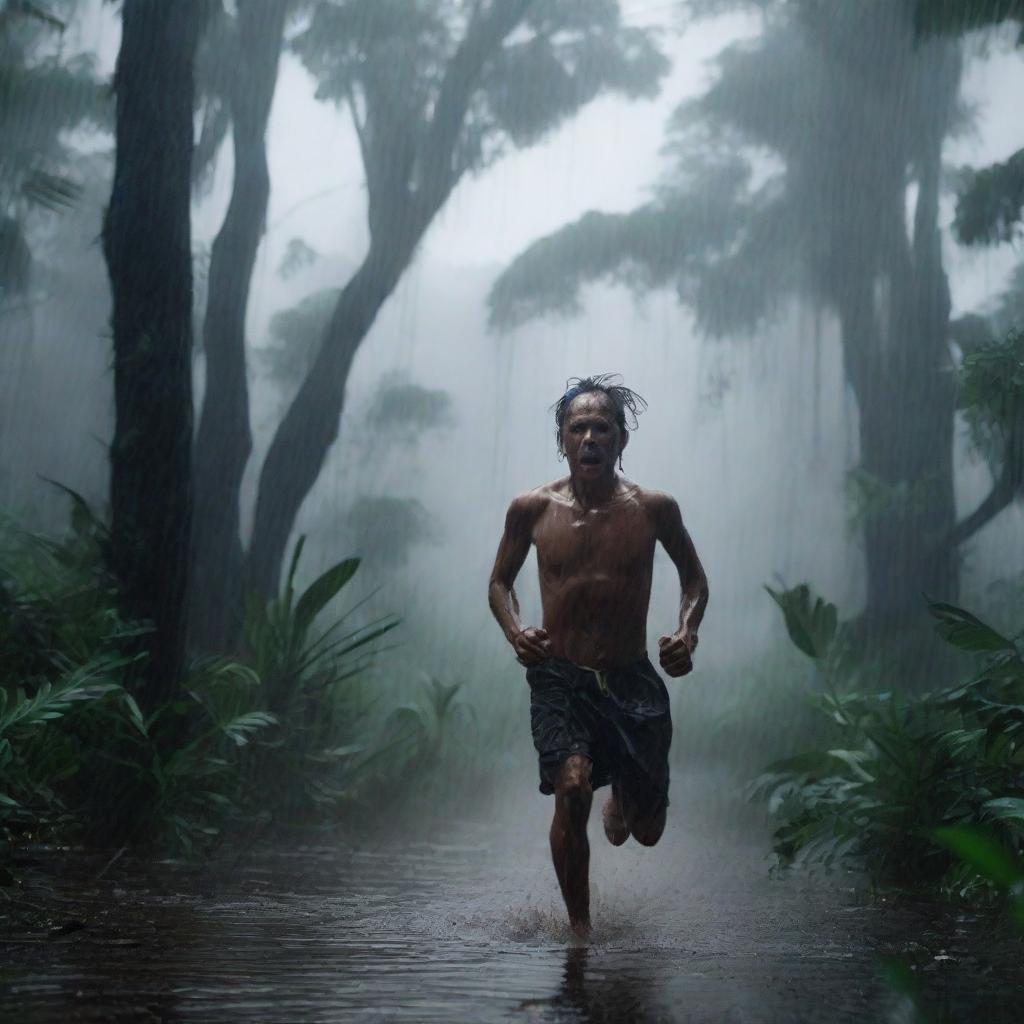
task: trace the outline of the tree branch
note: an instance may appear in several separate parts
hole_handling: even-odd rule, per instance
[[[425,224],[445,201],[459,178],[453,163],[453,155],[472,95],[484,66],[505,39],[520,23],[535,0],[495,0],[485,15],[481,6],[475,8],[464,37],[448,64],[419,157],[419,185],[417,190],[416,221]]]
[[[1019,483],[1014,479],[1015,475],[1011,467],[1007,464],[990,492],[974,512],[956,524],[942,543],[943,548],[956,547],[962,544],[985,526],[997,515],[1013,502]]]
[[[346,101],[349,107],[354,128],[356,133],[365,172],[368,180],[371,174],[368,141],[366,136],[365,115],[361,117],[355,92],[350,83],[346,86]]]

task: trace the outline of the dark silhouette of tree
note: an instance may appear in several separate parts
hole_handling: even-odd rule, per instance
[[[206,384],[195,444],[195,514],[190,632],[193,644],[203,650],[223,649],[235,631],[235,618],[240,607],[243,554],[239,531],[239,489],[252,446],[246,365],[245,322],[252,272],[264,228],[270,189],[265,143],[266,128],[275,88],[289,4],[283,0],[239,0],[232,34],[223,28],[228,15],[221,12],[212,38],[221,45],[220,60],[233,69],[222,84],[227,97],[206,106],[215,112],[203,122],[207,129],[200,141],[222,130],[225,111],[229,113],[234,153],[234,180],[230,203],[210,255],[207,301],[203,333]],[[206,141],[207,150],[215,150],[214,141]]]
[[[102,236],[113,295],[114,384],[116,424],[111,449],[111,563],[122,585],[127,615],[152,622],[153,632],[142,639],[148,654],[140,687],[143,708],[151,710],[172,695],[180,681],[185,651],[185,607],[191,510],[192,382],[192,277],[190,215],[193,120],[193,61],[200,22],[200,0],[181,0],[172,5],[153,0],[124,0],[121,44],[114,81],[116,101],[116,157],[113,187]]]
[[[969,422],[975,444],[985,455],[993,474],[993,487],[974,510],[955,526],[949,537],[950,543],[963,544],[1024,493],[1024,373],[1021,362],[1024,346],[1024,263],[1016,270],[988,328],[989,337],[976,347],[964,346],[965,362],[960,374],[960,403]],[[1002,161],[984,168],[963,170],[954,223],[955,236],[965,245],[993,245],[1012,241],[1020,236],[1024,219],[1024,148]],[[1009,21],[1019,25],[1018,47],[1024,45],[1024,0],[915,0],[915,24],[923,39],[936,34],[954,35],[997,27]],[[992,328],[1006,336],[997,341],[992,335]]]
[[[261,473],[246,576],[251,588],[267,596],[277,590],[284,551],[296,516],[338,434],[348,375],[358,348],[410,262],[423,235],[464,174],[486,167],[511,147],[528,146],[606,89],[633,96],[652,95],[667,65],[646,31],[622,26],[617,1],[599,0],[584,4],[567,0],[477,0],[452,4],[434,0],[349,0],[317,6],[293,47],[319,82],[318,95],[349,108],[358,134],[366,179],[370,243],[365,258],[340,293],[314,362],[274,436]]]
[[[865,625],[888,631],[919,612],[921,589],[936,595],[954,595],[958,578],[956,551],[948,541],[954,522],[952,448],[955,400],[948,341],[949,300],[937,222],[942,142],[956,122],[960,61],[957,47],[944,41],[917,43],[908,3],[839,4],[798,0],[768,6],[764,33],[756,43],[731,46],[720,56],[718,78],[700,99],[677,111],[669,128],[674,172],[647,206],[625,215],[590,214],[529,248],[499,277],[490,297],[492,323],[506,328],[545,312],[573,312],[583,281],[605,278],[642,290],[672,284],[709,335],[754,329],[794,294],[832,311],[840,323],[845,373],[859,406],[860,464],[851,481],[872,491],[863,528],[869,589]],[[776,174],[754,173],[766,153],[783,166]],[[907,224],[908,189],[916,185],[912,225]]]

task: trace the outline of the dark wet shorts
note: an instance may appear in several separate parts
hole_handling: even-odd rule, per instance
[[[633,803],[653,813],[668,803],[668,756],[672,734],[668,690],[646,656],[631,665],[598,673],[558,658],[550,658],[526,670],[531,693],[531,722],[534,744],[539,754],[540,792],[551,795],[560,766],[571,754],[584,754],[593,762],[591,782],[594,789],[612,783],[624,789]]]

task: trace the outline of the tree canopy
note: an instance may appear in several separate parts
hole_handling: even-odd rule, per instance
[[[8,4],[0,8],[0,137],[4,140],[0,152],[0,299],[29,289],[33,255],[27,231],[28,214],[34,209],[57,210],[76,200],[80,189],[74,171],[74,149],[67,136],[70,130],[83,125],[109,127],[111,104],[97,75],[93,55],[64,56],[59,43],[65,26],[59,17],[31,4]],[[72,6],[70,2],[53,6],[58,13]]]
[[[954,227],[958,240],[967,245],[991,245],[1011,241],[1018,237],[1024,224],[1024,149],[1020,149],[1005,160],[980,169],[964,169],[959,190]],[[957,35],[976,30],[991,29],[1014,21],[1020,26],[1016,45],[1024,47],[1024,0],[915,0],[915,26],[923,38],[933,35]]]
[[[269,595],[276,590],[282,559],[299,507],[314,484],[338,432],[347,379],[355,354],[412,258],[427,229],[464,175],[486,168],[509,149],[534,143],[604,91],[616,91],[629,97],[652,96],[669,65],[650,30],[625,25],[617,0],[345,0],[316,6],[290,43],[317,82],[317,96],[348,109],[358,138],[365,175],[370,243],[365,259],[341,291],[312,365],[274,436],[261,474],[246,573],[253,588]]]
[[[869,241],[879,218],[889,216],[887,190],[906,181],[934,112],[948,119],[952,97],[935,92],[935,66],[956,56],[938,54],[907,67],[908,28],[895,6],[888,10],[805,2],[772,5],[763,34],[756,41],[733,44],[718,55],[715,78],[703,95],[678,107],[667,126],[667,170],[648,203],[628,214],[591,213],[530,246],[499,277],[489,297],[491,324],[507,329],[543,313],[577,313],[580,289],[586,281],[606,279],[638,289],[672,285],[706,332],[720,336],[754,326],[794,292],[827,303],[845,283],[851,260],[874,269],[887,254]],[[889,31],[877,32],[880,17]],[[902,103],[890,102],[898,88]]]

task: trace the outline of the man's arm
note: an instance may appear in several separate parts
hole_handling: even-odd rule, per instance
[[[489,582],[488,595],[491,610],[520,661],[529,666],[549,656],[550,642],[545,630],[535,627],[523,628],[520,618],[519,604],[513,587],[513,583],[527,556],[532,542],[532,530],[541,506],[539,499],[531,493],[514,498],[507,512],[504,532],[500,542]]]
[[[673,635],[659,637],[659,652],[661,665],[670,676],[681,676],[692,670],[692,656],[697,644],[697,632],[709,598],[707,578],[692,541],[684,525],[677,502],[668,495],[659,495],[656,505],[657,536],[676,567],[679,577],[681,594],[678,629]]]

